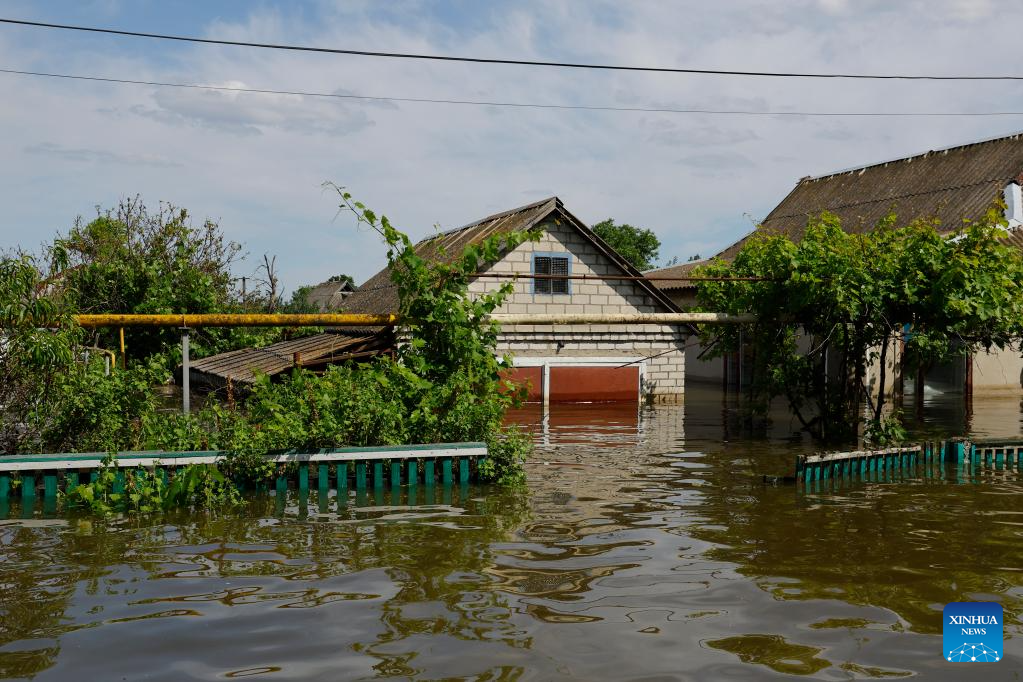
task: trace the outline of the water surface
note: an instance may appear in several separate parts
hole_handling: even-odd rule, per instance
[[[339,500],[290,499],[285,507],[261,498],[230,514],[99,520],[49,518],[38,508],[30,519],[16,506],[0,524],[0,676],[55,680],[169,680],[254,678],[272,680],[427,679],[508,680],[715,680],[895,678],[1012,680],[1023,673],[1023,484],[1013,471],[990,472],[964,483],[943,479],[857,484],[808,493],[792,485],[764,485],[761,475],[786,473],[808,444],[792,437],[783,415],[770,430],[746,431],[733,405],[714,391],[693,391],[686,407],[564,406],[544,415],[528,407],[515,417],[534,426],[538,445],[525,492],[470,487]],[[940,657],[941,607],[955,600],[998,600],[1006,613],[1005,660],[975,668],[946,663]],[[919,427],[929,433],[966,428],[987,436],[1019,436],[1020,399],[1005,397],[970,416],[938,399]]]

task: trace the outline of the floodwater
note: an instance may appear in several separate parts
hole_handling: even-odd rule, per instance
[[[486,680],[750,680],[795,678],[833,680],[915,677],[927,680],[1011,680],[1023,678],[1023,482],[1014,471],[994,471],[962,484],[946,479],[854,484],[807,493],[795,485],[763,484],[761,474],[785,474],[808,444],[792,438],[784,415],[766,432],[744,432],[733,405],[714,391],[691,390],[685,407],[561,406],[545,416],[528,408],[515,416],[534,427],[538,444],[525,492],[472,488],[347,500],[290,500],[286,507],[260,499],[233,513],[105,521],[69,520],[13,509],[0,525],[0,677],[46,680],[171,680],[252,678],[271,680],[436,679]],[[996,664],[951,664],[941,659],[941,609],[947,601],[995,600],[1005,607],[1005,658]],[[984,436],[1020,437],[1020,398],[977,402],[969,419],[951,397],[931,396],[920,428],[929,434],[965,428]]]

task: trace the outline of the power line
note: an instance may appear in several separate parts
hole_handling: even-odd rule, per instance
[[[571,62],[564,62],[453,56],[419,53],[386,52],[227,40],[130,31],[104,28],[0,18],[0,23],[34,27],[194,43],[279,50],[372,57],[473,63],[619,71],[729,76],[796,78],[891,80],[974,81],[1023,80],[1023,75],[911,75],[754,71],[617,65]]]
[[[500,101],[402,97],[390,96],[372,96],[347,93],[331,93],[310,91],[265,89],[129,79],[0,68],[0,73],[49,78],[123,84],[259,94],[288,95],[363,101],[459,105],[536,109],[687,114],[805,117],[990,117],[1023,116],[1023,111],[963,112],[842,112],[768,111],[721,109],[634,107],[554,104]]]

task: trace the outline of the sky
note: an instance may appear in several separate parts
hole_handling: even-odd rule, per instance
[[[522,109],[215,92],[0,75],[0,249],[35,246],[124,198],[139,195],[152,206],[164,201],[187,208],[196,219],[212,218],[250,254],[235,274],[252,275],[265,254],[275,255],[286,290],[348,272],[360,283],[384,265],[385,251],[375,234],[357,226],[322,183],[333,181],[416,238],[554,195],[587,224],[609,218],[654,230],[662,241],[662,260],[712,255],[752,229],[802,178],[1023,130],[1023,116],[898,118],[759,116]],[[1019,53],[1023,4],[978,0],[797,0],[695,2],[527,0],[521,2],[323,1],[0,0],[0,17],[226,39],[368,50],[521,59],[743,70],[944,74],[1023,74]],[[0,68],[133,79],[378,96],[655,108],[719,108],[761,111],[1023,111],[1023,83],[788,79],[618,72],[398,60],[191,44],[0,25]]]

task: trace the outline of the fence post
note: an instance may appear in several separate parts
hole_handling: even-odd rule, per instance
[[[190,412],[190,383],[189,332],[187,327],[183,327],[181,336],[182,350],[182,407],[183,413],[187,416]]]

